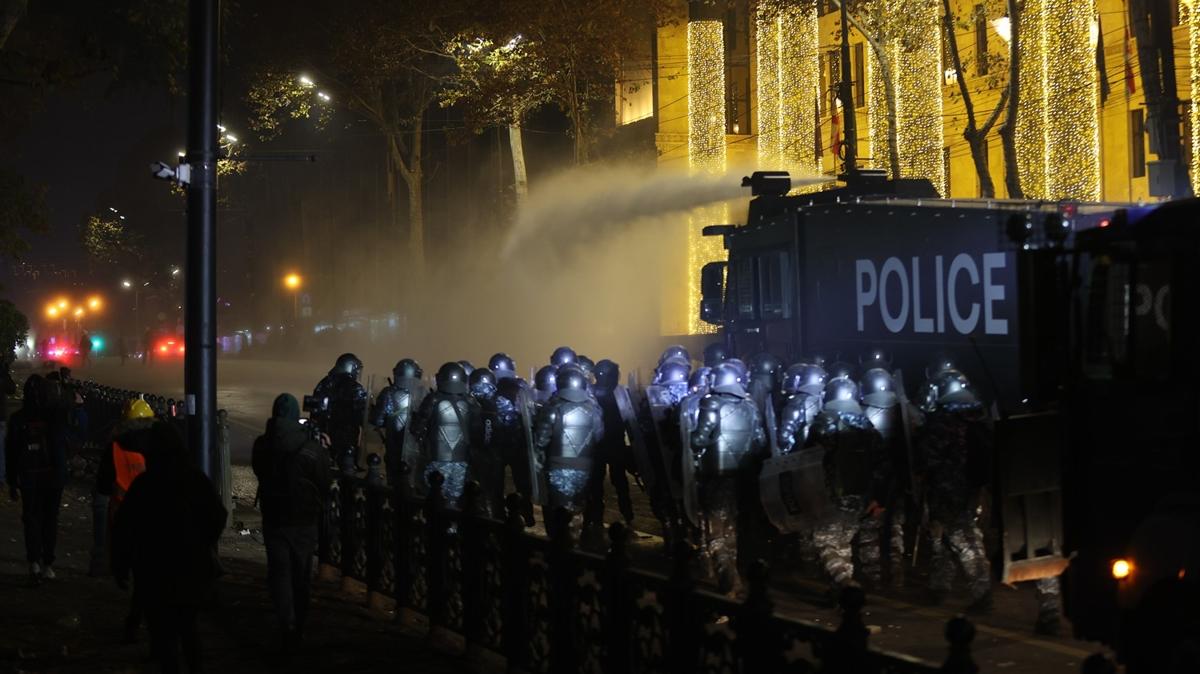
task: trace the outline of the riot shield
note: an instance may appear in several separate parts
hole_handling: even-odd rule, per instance
[[[533,434],[533,411],[535,407],[529,388],[521,387],[518,393],[517,405],[520,416],[530,475],[530,493],[528,497],[532,503],[545,504],[546,492],[543,483],[541,465],[534,445]]]
[[[641,481],[648,491],[652,487],[657,474],[650,459],[648,450],[636,414],[636,409],[630,396],[629,389],[618,385],[613,392],[615,400],[631,444],[631,448]]]
[[[673,420],[671,406],[663,404],[650,395],[648,390],[646,396],[652,419],[652,423],[661,456],[662,463],[666,469],[664,474],[672,499],[677,502],[682,499],[682,487],[679,477],[671,467],[679,465],[679,449],[675,436],[666,432]]]
[[[1062,489],[1061,484],[1061,432],[1059,415],[1054,412],[1011,416],[998,422],[995,430],[996,438],[997,486],[1003,557],[1001,582],[1008,584],[1057,576],[1069,565],[1069,559],[1063,555]]]
[[[823,462],[824,448],[817,446],[766,460],[760,474],[760,499],[765,512],[772,523],[781,533],[796,533],[811,530],[824,514],[828,505]]]
[[[697,419],[700,396],[688,396],[681,402],[679,416],[680,442],[680,478],[684,513],[693,526],[701,528],[700,504],[696,474],[696,458],[691,443],[691,436]]]
[[[768,394],[764,408],[764,423],[768,439],[768,445],[770,449],[770,453],[772,457],[779,457],[781,454],[778,438],[778,424],[775,409],[773,394]]]

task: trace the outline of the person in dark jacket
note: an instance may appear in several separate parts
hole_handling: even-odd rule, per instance
[[[16,393],[17,389],[11,374],[11,362],[8,358],[0,357],[0,488],[7,484],[7,463],[5,449],[5,438],[7,431],[8,407],[8,398]]]
[[[66,451],[65,430],[60,417],[49,404],[46,380],[38,375],[32,375],[25,381],[23,406],[9,418],[6,441],[6,466],[11,498],[22,501],[22,516],[27,559],[34,582],[56,578],[53,567],[57,537],[58,516],[63,488],[66,480]]]
[[[300,423],[300,407],[296,398],[286,392],[275,399],[272,416],[267,423],[266,432],[255,441],[252,456],[252,466],[258,480],[266,550],[268,558],[268,583],[283,634],[285,650],[290,650],[299,644],[308,610],[310,577],[320,521],[331,481],[327,450],[313,439],[309,429]]]
[[[183,439],[178,430],[166,422],[158,422],[148,430],[139,430],[117,437],[121,445],[141,452],[146,458],[146,471],[134,481],[116,517],[113,534],[113,573],[119,587],[127,588],[131,572],[149,629],[152,653],[164,673],[178,672],[180,644],[190,673],[200,671],[200,648],[196,627],[197,612],[210,596],[213,581],[221,574],[215,547],[226,522],[226,512],[209,477],[187,461]]]

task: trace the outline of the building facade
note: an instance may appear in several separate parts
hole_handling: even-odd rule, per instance
[[[850,105],[837,97],[837,86],[842,78],[839,11],[835,0],[749,0],[677,1],[674,15],[656,29],[647,73],[642,58],[631,78],[652,84],[620,91],[618,123],[653,110],[657,128],[655,140],[660,167],[692,171],[738,172],[783,168],[798,176],[833,177],[842,171],[847,114],[855,115],[859,166],[898,170],[902,177],[927,177],[945,197],[976,198],[988,193],[979,166],[986,166],[995,198],[1009,198],[1001,133],[1007,119],[1013,25],[1017,24],[1018,101],[1014,126],[1015,168],[1026,199],[1147,202],[1163,191],[1151,183],[1161,166],[1153,149],[1136,27],[1131,23],[1130,0],[1024,0],[1016,23],[1008,15],[1006,0],[865,0],[849,5]],[[739,203],[693,213],[677,232],[688,252],[686,261],[666,272],[681,282],[665,284],[663,331],[669,334],[693,334],[707,330],[697,317],[699,266],[724,254],[719,244],[699,236],[703,224],[738,221],[744,211]],[[1193,13],[1191,0],[1162,0],[1171,28],[1182,162],[1194,187],[1200,179],[1194,147],[1200,146],[1200,111],[1191,103],[1193,87],[1200,86],[1200,7]],[[966,139],[970,107],[978,137],[973,149]],[[950,23],[958,58],[947,36]]]

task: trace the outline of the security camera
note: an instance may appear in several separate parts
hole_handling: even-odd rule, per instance
[[[173,167],[165,162],[160,161],[151,164],[150,169],[152,174],[155,178],[173,181],[186,186],[190,181],[190,164],[184,163],[179,164],[177,167]]]

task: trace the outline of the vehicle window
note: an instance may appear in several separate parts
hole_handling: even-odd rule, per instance
[[[765,319],[778,319],[790,317],[789,299],[791,288],[787,257],[785,253],[777,252],[763,255],[759,257],[759,281],[761,305],[761,317]]]
[[[1130,272],[1128,263],[1115,261],[1106,256],[1087,259],[1082,298],[1084,299],[1082,334],[1084,372],[1091,377],[1105,379],[1112,378],[1115,371],[1126,364],[1130,329],[1131,291],[1129,286]]]
[[[755,287],[754,258],[749,257],[732,260],[733,272],[731,277],[732,285],[732,296],[735,300],[737,309],[737,316],[741,319],[751,319],[756,318],[755,307]]]
[[[1096,378],[1108,379],[1121,375],[1144,379],[1164,379],[1171,373],[1171,259],[1165,256],[1141,258],[1135,262],[1117,261],[1105,256],[1092,258],[1084,289],[1083,344],[1085,373]]]

